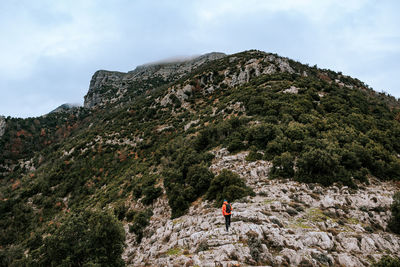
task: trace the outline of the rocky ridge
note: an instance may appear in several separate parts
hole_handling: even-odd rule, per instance
[[[250,57],[239,55],[227,55],[223,53],[209,53],[190,60],[178,62],[146,64],[138,67],[134,70],[126,73],[122,72],[110,71],[102,70],[96,71],[91,80],[88,92],[85,96],[84,107],[87,108],[99,107],[112,103],[120,103],[123,98],[132,93],[140,93],[154,89],[162,85],[175,83],[168,88],[168,93],[155,102],[164,107],[169,104],[173,104],[175,98],[182,102],[184,107],[189,105],[184,103],[189,98],[193,91],[201,89],[204,95],[210,94],[219,89],[224,88],[229,88],[246,84],[253,78],[256,78],[262,75],[280,73],[297,74],[306,77],[310,74],[301,68],[296,67],[296,63],[287,58],[278,56],[278,55],[255,50],[247,52]],[[353,88],[353,86],[347,85],[345,81],[347,77],[340,75],[333,80],[325,74],[320,72],[320,78],[339,85],[343,87]],[[226,62],[228,67],[215,71],[204,70],[200,68],[214,62],[217,66]],[[297,93],[297,88],[287,88],[282,91],[288,93]],[[184,75],[193,74],[193,72],[195,77],[191,76],[186,79]],[[183,82],[176,83],[179,79],[184,79]]]
[[[134,70],[126,73],[122,72],[110,71],[102,70],[96,71],[92,77],[87,95],[84,98],[84,107],[90,108],[116,102],[120,99],[130,90],[132,85],[139,81],[146,83],[140,84],[142,88],[152,86],[151,83],[144,82],[156,78],[162,81],[166,82],[177,79],[190,72],[207,62],[222,58],[226,56],[224,53],[218,53],[214,52],[203,55],[190,60],[175,62],[156,63],[139,66]]]
[[[323,187],[313,184],[302,184],[288,180],[269,180],[268,175],[271,164],[266,161],[247,162],[245,158],[248,152],[230,155],[225,148],[213,151],[216,157],[210,168],[215,174],[224,169],[229,169],[239,174],[256,193],[256,197],[248,197],[232,203],[233,208],[232,227],[227,234],[225,229],[223,217],[219,208],[208,202],[200,199],[193,204],[187,215],[171,220],[167,198],[159,198],[155,204],[150,224],[145,231],[145,236],[140,244],[136,243],[134,234],[129,233],[126,225],[128,246],[125,251],[124,257],[129,266],[179,266],[234,266],[238,264],[256,265],[260,264],[276,266],[284,265],[295,266],[367,266],[387,253],[400,256],[400,236],[384,231],[391,214],[389,209],[396,186],[388,182],[375,182],[371,180],[371,185],[356,190],[337,186]]]
[[[229,67],[216,73],[217,72],[211,72],[201,73],[194,77],[198,80],[198,84],[190,84],[191,80],[187,80],[182,84],[178,84],[169,88],[168,89],[168,93],[163,98],[158,100],[158,103],[165,107],[167,105],[173,103],[173,98],[175,97],[185,104],[182,106],[189,106],[183,102],[185,102],[193,91],[198,87],[202,88],[203,95],[212,94],[216,89],[239,86],[248,83],[252,77],[254,78],[264,74],[271,74],[281,72],[286,72],[290,74],[297,72],[290,66],[289,59],[266,53],[261,53],[262,55],[257,54],[254,58],[249,59],[243,62],[243,58],[239,58],[235,56],[229,56]],[[305,72],[303,75],[307,75]],[[254,53],[259,53],[258,51]]]

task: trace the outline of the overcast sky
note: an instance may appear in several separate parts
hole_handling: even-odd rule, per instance
[[[133,0],[34,0],[3,0],[0,6],[0,115],[19,117],[42,116],[64,103],[83,103],[83,97],[87,91],[92,74],[99,69],[126,71],[132,70],[138,65],[171,57],[196,55],[216,51],[230,54],[251,49],[256,49],[275,53],[307,64],[339,71],[361,80],[379,92],[383,91],[400,98],[400,1],[346,0],[227,0],[181,1],[167,0],[163,1]]]

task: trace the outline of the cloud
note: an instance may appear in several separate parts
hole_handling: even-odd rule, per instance
[[[115,37],[112,31],[102,31],[104,24],[91,11],[89,2],[82,1],[82,4],[72,5],[67,5],[62,1],[37,1],[41,5],[37,6],[27,1],[20,1],[23,3],[15,4],[11,4],[0,14],[6,16],[1,19],[5,22],[0,30],[0,34],[7,37],[6,41],[0,43],[0,50],[8,52],[2,53],[4,58],[3,62],[0,66],[0,73],[11,78],[20,79],[21,75],[26,77],[31,73],[40,59],[44,57],[76,58],[78,61],[81,56],[93,53],[92,49],[96,47],[96,43]]]

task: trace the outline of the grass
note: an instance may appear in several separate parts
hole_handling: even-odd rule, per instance
[[[309,208],[304,215],[300,218],[295,219],[290,225],[291,227],[296,228],[309,229],[313,228],[312,224],[317,222],[321,222],[325,221],[329,219],[331,220],[333,219],[329,217],[322,213],[324,212],[318,208]]]
[[[266,201],[265,199],[263,203],[266,205],[268,205],[276,201],[275,199],[270,200],[272,199],[267,199]]]
[[[320,222],[328,220],[326,219],[331,219],[331,218],[327,216],[318,208],[311,208],[307,210],[307,215],[306,215],[309,220],[313,222]]]
[[[177,256],[182,254],[182,249],[179,247],[175,247],[170,249],[166,252],[166,255],[171,256]]]
[[[313,227],[306,223],[309,221],[303,218],[297,218],[297,219],[293,221],[290,225],[290,228],[294,228],[309,229],[313,228]]]
[[[356,225],[354,224],[358,224],[361,222],[357,219],[355,218],[349,218],[347,219],[348,223],[352,224]]]
[[[173,225],[175,225],[179,223],[183,222],[183,219],[174,219],[173,221]]]

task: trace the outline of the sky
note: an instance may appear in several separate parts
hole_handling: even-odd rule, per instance
[[[83,97],[87,93],[91,77],[96,70],[103,69],[127,72],[139,65],[168,58],[203,54],[210,52],[223,52],[229,54],[254,49],[275,53],[307,64],[330,69],[360,79],[375,90],[400,98],[400,6],[400,1],[394,0],[334,0],[180,0],[56,0],[4,0],[0,6],[0,115],[25,118],[44,115],[64,103],[83,104]]]

